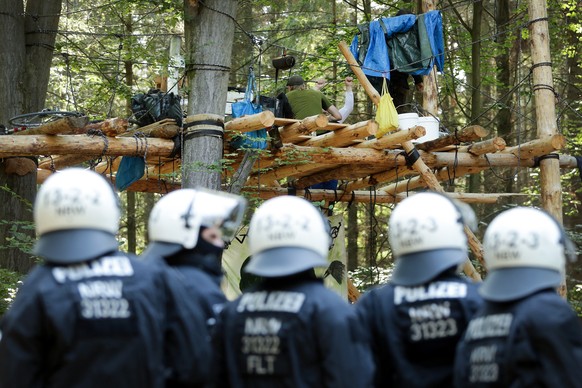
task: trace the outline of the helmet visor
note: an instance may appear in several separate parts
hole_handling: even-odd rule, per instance
[[[491,271],[487,276],[480,287],[479,292],[485,300],[496,302],[505,302],[520,299],[543,289],[554,288],[558,287],[562,280],[562,275],[557,271],[545,268],[525,267],[515,267],[511,268],[502,268]]]
[[[222,233],[222,239],[225,241],[231,241],[236,234],[242,222],[247,205],[247,201],[244,197],[228,193],[211,191],[203,189],[197,189],[199,192],[195,199],[196,212],[201,215],[200,225],[206,227],[216,227],[220,229]]]

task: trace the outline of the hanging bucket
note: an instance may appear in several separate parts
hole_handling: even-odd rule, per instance
[[[400,130],[406,130],[418,125],[418,123],[419,117],[417,113],[404,113],[398,115],[399,129]]]
[[[439,135],[439,120],[432,116],[428,116],[424,117],[419,117],[416,125],[424,127],[426,131],[425,135],[413,141],[413,143],[421,143],[432,140],[438,139]]]

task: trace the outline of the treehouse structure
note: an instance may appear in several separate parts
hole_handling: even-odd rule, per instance
[[[330,123],[324,114],[299,120],[275,118],[271,111],[233,119],[211,129],[223,132],[225,162],[230,168],[225,169],[223,181],[231,184],[239,179],[241,166],[251,154],[255,162],[246,179],[241,183],[242,191],[263,199],[288,194],[307,196],[314,201],[397,202],[415,189],[426,188],[443,192],[440,181],[477,173],[487,169],[502,167],[542,168],[542,200],[545,207],[561,220],[561,199],[556,199],[555,193],[560,193],[559,168],[578,168],[576,157],[557,153],[566,145],[566,139],[556,132],[553,92],[548,88],[535,89],[538,139],[522,144],[506,144],[503,138],[492,136],[487,129],[477,126],[456,129],[450,134],[422,143],[415,142],[426,133],[425,128],[418,126],[389,133],[377,139],[378,124],[373,120],[349,124]],[[144,159],[146,166],[143,176],[126,188],[130,191],[164,193],[181,187],[181,165],[180,150],[185,143],[176,141],[190,131],[189,123],[204,120],[205,115],[188,116],[182,129],[173,120],[164,120],[141,128],[132,128],[126,119],[115,118],[89,125],[87,117],[67,117],[33,128],[0,137],[0,157],[18,159],[28,156],[40,157],[37,170],[38,182],[42,183],[49,175],[61,169],[87,162],[97,171],[116,181],[122,157],[138,157]],[[552,85],[551,68],[542,64],[549,63],[549,47],[543,49],[545,43],[535,40],[545,32],[536,30],[544,24],[545,7],[542,2],[531,0],[530,19],[538,22],[532,24],[532,52],[534,84]],[[260,151],[229,149],[229,138],[263,128],[275,129],[282,144]],[[380,97],[366,79],[346,45],[342,43],[339,48],[372,101],[377,104]],[[504,193],[445,193],[450,196],[468,202],[496,202],[500,197],[520,194]],[[425,88],[425,109],[436,113],[436,84],[426,77]],[[482,260],[481,244],[467,228],[470,246],[477,259]],[[331,190],[310,188],[313,184],[338,179],[337,189]],[[468,259],[464,271],[475,279],[480,277]],[[219,122],[224,118],[211,117]],[[17,162],[14,171],[18,173]]]

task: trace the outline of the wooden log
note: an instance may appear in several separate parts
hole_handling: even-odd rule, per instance
[[[14,133],[15,136],[30,135],[37,135],[42,134],[46,135],[69,134],[81,133],[80,130],[88,124],[88,117],[84,116],[76,117],[78,116],[70,116],[68,117],[64,117],[44,124],[35,128],[29,128],[24,131],[19,131]]]
[[[345,190],[349,192],[361,189],[367,187],[375,186],[382,183],[386,182],[390,182],[396,179],[411,175],[416,174],[415,170],[411,168],[405,167],[397,167],[387,171],[383,171],[376,173],[364,178],[358,179],[354,181],[348,183]]]
[[[249,115],[233,119],[225,123],[225,131],[230,132],[238,132],[243,133],[252,131],[264,128],[270,128],[275,122],[275,117],[273,112],[267,110],[257,114]]]
[[[370,171],[374,171],[378,168],[374,165],[366,166],[349,164],[319,172],[298,178],[294,183],[294,187],[302,189],[318,183],[325,182],[336,179],[341,180],[348,180],[361,178],[369,175]]]
[[[474,143],[468,146],[463,146],[458,148],[455,152],[467,152],[473,155],[477,156],[486,154],[493,153],[504,150],[506,146],[506,143],[504,139],[500,137],[496,137],[480,142]]]
[[[171,139],[179,133],[181,129],[176,123],[175,119],[163,119],[163,120],[141,127],[133,129],[132,130],[119,135],[121,137],[140,136],[162,138],[165,139]]]
[[[350,278],[348,278],[348,284],[347,282],[348,290],[348,299],[350,303],[355,303],[360,297],[360,292],[355,286]]]
[[[270,171],[255,173],[249,179],[247,185],[257,185],[262,184],[271,185],[273,181],[291,177],[298,175],[302,175],[309,172],[317,171],[323,168],[321,165],[310,163],[305,163],[303,164],[287,165],[275,168]]]
[[[182,187],[181,183],[168,178],[160,178],[154,177],[147,180],[139,180],[131,184],[130,186],[126,188],[126,191],[131,192],[139,192],[154,193],[165,194],[175,190],[181,189]],[[112,181],[115,182],[115,176]]]
[[[309,196],[311,200],[316,201],[352,202],[359,203],[397,203],[412,195],[416,195],[416,192],[392,194],[377,192],[376,193],[365,190],[350,191],[340,190],[309,189],[309,191],[301,189],[296,189],[295,195],[301,197]],[[515,193],[460,193],[446,192],[445,195],[450,198],[471,204],[496,204],[501,198],[516,197],[532,198],[538,195]],[[243,193],[252,193],[265,200],[283,195],[289,195],[288,188],[265,187],[247,186],[243,189]]]
[[[552,65],[552,57],[550,49],[550,37],[547,4],[546,0],[530,0],[528,10],[530,39],[529,39],[532,64],[531,68],[537,131],[538,138],[542,139],[555,136],[557,132],[556,107],[556,92],[554,88]],[[540,163],[541,202],[544,209],[554,216],[558,222],[562,223],[563,217],[562,191],[559,166],[558,160],[551,158],[544,158]],[[567,297],[566,279],[564,275],[559,290],[560,295]]]
[[[417,176],[404,181],[396,182],[377,190],[379,192],[391,194],[396,194],[405,191],[413,190],[422,187],[426,187],[427,185],[422,176]],[[468,174],[477,173],[483,170],[483,168],[461,167],[462,168],[457,168],[452,171],[448,168],[441,168],[434,176],[439,181],[450,179],[454,176],[458,178]],[[449,194],[444,192],[442,193]]]
[[[100,155],[86,155],[70,154],[66,154],[48,158],[39,162],[38,169],[59,170],[68,167],[77,165],[96,158]]]
[[[374,119],[347,126],[345,128],[330,132],[317,136],[313,137],[306,141],[300,143],[298,144],[304,146],[323,147],[342,147],[349,146],[366,137],[376,133],[378,126],[377,122]]]
[[[440,138],[422,143],[417,144],[416,147],[419,150],[427,151],[439,149],[452,145],[457,145],[466,142],[471,142],[484,137],[488,136],[490,131],[478,125],[471,125],[456,132]]]
[[[128,119],[116,118],[111,118],[100,122],[87,124],[82,130],[82,132],[77,132],[77,134],[86,133],[91,133],[99,131],[103,133],[107,136],[113,137],[124,134],[128,130],[129,124]]]
[[[21,136],[0,136],[0,150],[10,150],[10,154],[23,155],[61,155],[74,154],[81,155],[120,156],[124,155],[137,156],[142,156],[147,153],[150,156],[167,156],[171,155],[174,145],[173,141],[164,139],[150,138],[137,144],[135,140],[131,138],[112,138],[104,136],[62,135],[58,136],[48,135],[30,135],[25,137]],[[1,157],[7,157],[3,155]]]
[[[517,146],[509,147],[502,151],[502,153],[510,153],[521,159],[525,159],[545,155],[560,150],[566,146],[566,140],[564,136],[560,134],[556,134],[554,135],[548,136],[530,141]]]
[[[328,131],[336,131],[342,129],[343,129],[349,126],[348,124],[332,122],[329,122],[323,129],[323,130]]]
[[[309,160],[310,162],[322,164],[375,164],[380,168],[404,167],[406,162],[401,150],[379,150],[358,147],[338,148],[333,147],[324,149],[317,147],[309,147],[287,144],[279,156],[261,165],[264,168],[276,162],[293,162]],[[535,166],[534,158],[520,159],[510,153],[498,153],[475,156],[467,152],[419,152],[424,163],[430,168],[449,167],[531,167]],[[575,159],[562,155],[560,164],[565,168],[576,168]]]
[[[294,119],[280,118],[275,117],[274,124],[274,125],[279,127],[301,122],[301,120]]]
[[[299,122],[287,125],[279,129],[281,140],[285,143],[291,143],[300,142],[305,140],[301,137],[317,130],[323,130],[328,124],[328,119],[326,115],[322,114],[314,116],[308,117]]]
[[[40,168],[38,169],[37,170],[37,184],[42,184],[47,178],[53,174],[53,171],[52,171],[48,169]]]
[[[120,157],[117,157],[113,158],[109,158],[97,164],[94,169],[97,172],[101,174],[107,174],[110,176],[116,173],[119,167],[122,158]]]
[[[353,147],[360,148],[369,148],[382,149],[389,148],[393,146],[398,145],[406,141],[417,139],[425,135],[426,131],[424,127],[418,126],[405,130],[401,130],[389,133],[378,139],[373,139],[362,142]]]
[[[315,164],[371,164],[380,163],[386,166],[394,165],[393,161],[385,157],[385,152],[380,150],[365,148],[358,149],[353,147],[341,148],[331,148],[307,147],[289,144],[282,148],[286,150],[276,159],[281,162],[307,162]]]

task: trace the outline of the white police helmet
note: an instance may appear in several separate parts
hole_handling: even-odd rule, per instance
[[[516,207],[501,213],[491,222],[486,231],[484,238],[484,258],[489,272],[480,289],[480,293],[485,299],[493,301],[510,301],[524,297],[542,289],[558,287],[561,283],[564,274],[566,258],[575,259],[575,246],[567,237],[563,229],[555,219],[546,212],[536,208]]]
[[[257,209],[252,218],[249,229],[249,244],[251,259],[249,263],[245,268],[246,272],[263,277],[278,277],[291,275],[313,268],[327,265],[327,257],[331,239],[329,231],[329,223],[318,209],[305,199],[292,196],[281,196],[266,201]]]
[[[422,192],[408,197],[398,204],[392,212],[389,221],[389,240],[396,263],[391,280],[394,284],[407,286],[422,284],[434,278],[448,269],[458,266],[467,259],[467,239],[464,230],[464,225],[468,220],[475,221],[474,214],[469,206],[454,201],[442,194],[434,192]]]
[[[190,249],[195,248],[198,242],[200,227],[210,227],[215,226],[221,229],[223,241],[230,241],[235,235],[242,221],[246,207],[246,200],[242,196],[201,188],[197,189],[182,189],[171,192],[162,197],[155,205],[150,214],[148,226],[148,232],[150,241],[146,254],[165,256],[171,255],[182,249]]]
[[[41,186],[36,196],[34,208],[34,217],[36,229],[39,238],[35,245],[34,253],[50,262],[59,263],[75,263],[98,257],[103,254],[113,251],[118,248],[118,243],[115,237],[118,231],[120,214],[119,200],[111,184],[102,176],[94,171],[77,168],[70,168],[51,175]]]

